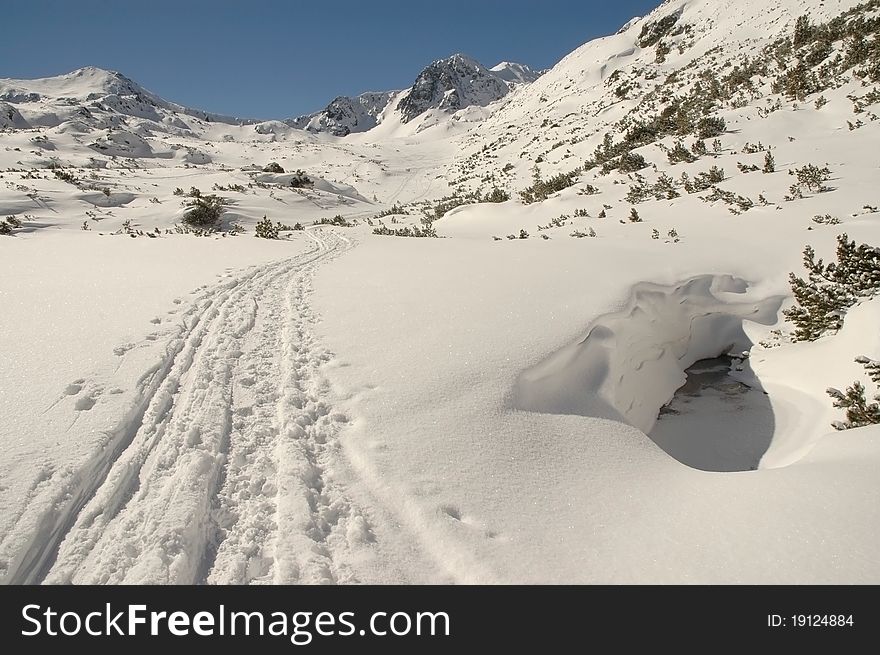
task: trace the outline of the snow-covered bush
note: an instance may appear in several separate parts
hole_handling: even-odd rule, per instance
[[[547,180],[542,179],[536,165],[534,170],[533,179],[533,184],[520,192],[520,196],[525,204],[543,201],[553,194],[572,186],[580,173],[579,169],[566,173],[561,173],[554,176]]]
[[[691,163],[697,160],[697,157],[689,150],[687,148],[682,141],[677,141],[672,149],[667,152],[668,159],[671,164],[675,164],[680,162]]]
[[[510,200],[510,195],[505,191],[495,186],[492,191],[487,193],[483,198],[483,201],[489,203],[498,203],[505,202]]]
[[[280,223],[274,223],[264,215],[263,219],[256,224],[255,229],[255,236],[259,238],[272,239],[278,239],[281,225]]]
[[[8,217],[0,222],[0,235],[11,235],[15,229],[21,227],[22,223],[17,217],[13,215]]]
[[[631,204],[637,204],[651,199],[662,200],[670,200],[678,197],[682,194],[677,190],[675,180],[663,172],[653,185],[647,183],[645,179],[639,174],[635,175],[636,183],[629,190],[625,198],[626,201]],[[683,180],[689,182],[689,180],[685,173]]]
[[[831,424],[836,430],[842,430],[866,426],[880,423],[880,391],[873,396],[873,402],[869,403],[866,397],[866,387],[860,381],[856,381],[843,392],[831,387],[827,391],[834,401],[834,408],[846,409],[846,421],[837,421]],[[880,386],[880,361],[873,360],[861,355],[855,361],[863,365],[870,378],[876,385]]]
[[[804,265],[808,273],[806,280],[790,273],[790,283],[796,304],[782,313],[795,325],[794,337],[795,341],[812,341],[831,331],[839,330],[842,326],[846,311],[861,300],[876,295],[880,289],[880,248],[850,241],[845,233],[837,238],[836,261],[825,264],[821,258],[817,260],[813,248],[808,245],[804,251]]]
[[[726,129],[726,122],[721,116],[705,117],[699,120],[696,127],[697,133],[700,139],[713,138],[725,133]]]
[[[285,172],[282,166],[276,162],[271,162],[263,168],[263,172],[281,174]]]
[[[647,167],[648,163],[641,154],[632,152],[627,152],[617,158],[607,162],[602,166],[601,173],[607,174],[615,170],[625,173],[635,172],[643,169]]]
[[[663,37],[670,33],[679,18],[679,13],[674,13],[652,22],[646,23],[643,27],[636,42],[639,47],[646,48],[653,46],[659,42]]]
[[[53,172],[55,177],[67,183],[75,185],[77,181],[75,176],[68,172],[57,166],[52,166]]]
[[[802,185],[811,191],[816,191],[823,192],[829,189],[823,184],[831,178],[831,171],[826,167],[821,168],[812,164],[808,164],[793,171],[788,171],[792,175],[796,175],[798,180],[798,184]]]
[[[290,186],[294,188],[309,188],[314,186],[314,181],[306,175],[304,171],[298,169],[290,181]]]
[[[200,194],[187,201],[186,205],[189,209],[184,213],[183,220],[187,225],[203,227],[216,226],[222,216],[226,202],[223,198],[213,194],[205,195]]]
[[[334,217],[330,218],[323,217],[315,222],[315,225],[330,225],[340,227],[350,227],[354,225],[347,220],[341,215],[335,215]]]
[[[377,235],[407,237],[426,238],[426,237],[435,238],[439,236],[430,224],[426,224],[421,228],[417,226],[407,227],[392,229],[384,225],[374,228],[372,233]]]

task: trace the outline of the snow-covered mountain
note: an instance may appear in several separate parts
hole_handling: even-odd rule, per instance
[[[532,82],[539,78],[543,72],[539,71],[535,71],[526,65],[518,63],[504,61],[489,69],[493,73],[498,77],[509,83],[527,84]]]
[[[401,121],[405,123],[432,109],[438,109],[445,112],[451,113],[470,106],[479,106],[484,107],[502,98],[510,92],[510,84],[499,74],[491,71],[475,60],[461,53],[433,62],[420,73],[412,86],[401,98],[395,107],[401,113]],[[503,72],[508,72],[509,68],[503,68]]]
[[[379,118],[396,92],[367,92],[354,97],[340,96],[331,101],[326,108],[321,111],[291,119],[285,122],[295,128],[307,130],[311,132],[326,132],[336,136],[343,137],[351,133],[364,132],[376,126]]]
[[[490,69],[464,54],[455,54],[450,57],[433,62],[420,73],[411,87],[403,91],[369,92],[354,97],[342,96],[335,98],[324,110],[284,121],[293,127],[314,132],[325,132],[338,136],[346,136],[351,133],[366,132],[381,122],[386,114],[397,113],[396,118],[404,124],[433,109],[449,114],[471,106],[484,107],[504,97],[514,85],[528,84],[539,78],[542,73],[532,70],[529,66],[513,62],[502,62]]]
[[[118,126],[128,118],[139,119],[153,123],[155,128],[190,129],[181,117],[190,117],[203,122],[215,122],[233,125],[252,123],[256,121],[221,115],[187,107],[165,100],[118,72],[94,67],[85,67],[66,74],[51,77],[26,80],[0,78],[0,121],[20,127],[55,127],[72,120],[87,128],[98,128]]]

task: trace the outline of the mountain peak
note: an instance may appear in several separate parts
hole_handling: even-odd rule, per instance
[[[486,106],[505,96],[511,90],[508,82],[499,75],[491,71],[471,57],[462,53],[456,53],[444,59],[434,61],[421,72],[413,85],[396,106],[401,114],[401,120],[405,123],[431,109],[437,109],[451,113],[471,105]]]
[[[322,111],[294,118],[284,122],[298,129],[305,129],[311,132],[327,132],[335,136],[345,136],[354,132],[364,132],[376,126],[381,113],[388,104],[394,92],[367,92],[354,97],[342,96],[335,97]]]
[[[145,92],[140,86],[119,72],[91,66],[87,66],[60,75],[27,80],[5,79],[0,80],[0,94],[12,97],[25,92],[32,97],[55,99],[60,98],[72,98],[80,100],[88,100],[108,94],[125,95],[132,95]]]
[[[76,115],[78,121],[84,116],[94,118],[96,112],[114,114],[125,122],[126,117],[153,121],[157,126],[173,114],[188,115],[202,120],[235,124],[252,121],[212,114],[170,102],[147,90],[120,72],[92,66],[86,66],[61,75],[32,79],[0,79],[0,101],[20,105],[32,103],[46,103],[55,106],[56,110],[41,117],[41,125],[57,124]],[[102,119],[95,119],[95,125],[116,124],[117,117],[108,123]]]

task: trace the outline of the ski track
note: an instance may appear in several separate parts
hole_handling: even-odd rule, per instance
[[[5,583],[137,583],[170,584],[331,583],[359,581],[346,561],[351,546],[373,540],[369,524],[333,477],[332,467],[338,452],[337,434],[347,418],[334,408],[322,367],[332,356],[317,341],[312,328],[318,319],[309,305],[313,273],[320,264],[348,249],[353,244],[331,229],[308,230],[315,248],[290,259],[265,265],[204,292],[184,315],[179,334],[169,340],[163,359],[142,377],[133,403],[100,451],[82,466],[64,491],[63,500],[45,512],[25,549],[10,564]]]

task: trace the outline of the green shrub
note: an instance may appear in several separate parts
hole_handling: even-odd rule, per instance
[[[643,27],[636,42],[639,47],[644,48],[652,47],[671,31],[678,20],[680,14],[676,13],[664,17],[659,20],[647,23]]]
[[[790,172],[790,174],[796,175],[799,184],[804,186],[811,191],[827,191],[828,189],[823,183],[831,179],[831,171],[826,167],[821,168],[812,164],[808,164],[800,168]]]
[[[504,202],[510,200],[510,195],[505,191],[499,188],[495,187],[492,191],[486,194],[483,198],[483,202],[494,203],[499,203]]]
[[[668,159],[671,164],[675,164],[680,162],[691,163],[698,159],[695,155],[688,150],[682,141],[677,141],[672,149],[667,152]]]
[[[215,195],[202,195],[200,194],[187,201],[186,205],[189,209],[185,213],[182,220],[188,225],[201,227],[216,226],[222,216],[226,202],[225,199]]]
[[[290,186],[294,188],[310,188],[314,186],[314,182],[304,171],[297,169],[290,181]]]
[[[520,195],[524,203],[528,204],[545,200],[551,195],[560,191],[573,185],[580,173],[579,169],[566,173],[560,173],[547,180],[542,179],[536,166],[534,176],[534,181],[531,186],[520,192]]]
[[[846,311],[860,300],[872,297],[880,291],[880,248],[850,241],[845,233],[837,238],[836,262],[825,264],[822,259],[816,259],[814,250],[808,244],[804,251],[804,265],[808,273],[806,280],[790,273],[790,283],[796,304],[782,313],[795,325],[794,339],[798,341],[812,341],[831,331],[840,330]]]
[[[648,163],[641,154],[632,152],[627,152],[619,157],[604,164],[601,171],[604,175],[614,170],[618,170],[625,173],[637,172],[647,167]]]
[[[324,217],[315,222],[315,225],[329,225],[341,227],[352,227],[354,223],[352,223],[347,220],[341,215],[336,215],[335,217],[329,218]]]
[[[721,117],[715,116],[701,118],[697,123],[696,127],[697,133],[700,139],[713,138],[725,133],[726,131],[726,121]]]
[[[433,227],[429,224],[424,224],[421,228],[417,226],[407,227],[392,229],[384,225],[377,227],[372,230],[372,234],[387,236],[412,237],[417,238],[437,238],[438,236]]]
[[[880,424],[880,393],[875,394],[871,403],[867,402],[865,386],[860,382],[856,380],[852,386],[847,388],[845,393],[833,388],[827,389],[827,393],[834,399],[834,408],[846,409],[846,421],[842,422],[838,421],[831,424],[836,430],[843,430]],[[861,355],[854,360],[863,365],[869,377],[875,385],[880,386],[880,362]]]
[[[259,238],[270,239],[278,239],[281,225],[280,223],[275,224],[264,215],[263,219],[256,224],[255,231],[255,236]]]

